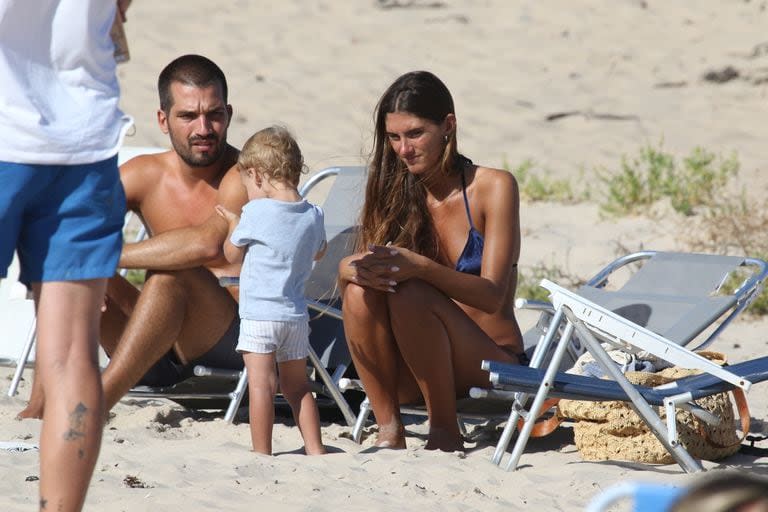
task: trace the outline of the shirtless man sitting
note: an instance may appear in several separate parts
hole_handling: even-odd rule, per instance
[[[225,368],[243,368],[243,359],[235,350],[239,329],[236,290],[219,287],[218,277],[239,275],[239,265],[231,265],[224,259],[222,249],[228,230],[227,222],[215,212],[214,205],[222,204],[232,211],[239,211],[248,200],[235,165],[239,151],[225,141],[233,107],[228,104],[226,79],[219,67],[207,58],[196,55],[185,55],[174,60],[161,72],[158,82],[160,105],[157,115],[161,130],[169,135],[173,150],[160,154],[137,156],[120,167],[121,180],[125,189],[128,209],[138,213],[151,235],[149,239],[124,246],[119,263],[120,268],[147,269],[147,278],[141,292],[119,275],[110,280],[102,320],[102,344],[111,360],[102,375],[107,412],[136,384],[169,385],[185,379],[194,365],[199,364]],[[42,411],[43,396],[34,384],[29,404],[20,417],[39,417]]]

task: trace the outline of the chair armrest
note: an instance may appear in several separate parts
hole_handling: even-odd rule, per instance
[[[548,302],[522,298],[515,299],[515,309],[526,309],[538,311],[545,311],[553,314],[555,310],[552,304]]]
[[[223,276],[218,278],[219,285],[222,287],[239,286],[239,276]]]

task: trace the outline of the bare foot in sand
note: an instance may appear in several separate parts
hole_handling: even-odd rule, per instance
[[[42,419],[43,415],[43,403],[33,403],[31,400],[24,409],[17,414],[16,418],[17,420],[30,419]]]
[[[33,376],[32,385],[28,402],[25,408],[17,414],[16,418],[17,420],[30,419],[42,419],[44,408],[44,394],[42,385],[37,378],[37,365]]]
[[[463,451],[464,449],[463,440],[458,432],[448,431],[442,429],[430,428],[427,442],[425,446],[425,450],[438,450],[446,452]]]
[[[379,448],[400,449],[405,449],[406,447],[404,428],[401,423],[395,423],[388,425],[379,425],[379,431],[374,446]]]

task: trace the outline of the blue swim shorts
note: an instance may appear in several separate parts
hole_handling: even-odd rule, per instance
[[[21,270],[19,280],[26,284],[42,281],[70,281],[112,277],[115,272],[122,246],[122,229],[126,208],[125,194],[119,177],[117,156],[97,163],[78,165],[37,165],[0,162],[0,277],[5,277],[13,256],[14,250],[18,251]]]

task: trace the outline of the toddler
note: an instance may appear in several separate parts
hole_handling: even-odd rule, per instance
[[[313,261],[321,258],[326,247],[323,213],[321,209],[303,199],[297,191],[300,175],[305,169],[301,152],[295,140],[284,127],[272,126],[256,133],[247,141],[238,158],[239,171],[249,199],[240,216],[219,205],[215,210],[229,223],[229,234],[223,252],[230,263],[241,263],[239,311],[241,323],[237,350],[243,354],[249,389],[249,413],[253,451],[271,455],[274,414],[273,398],[278,388],[277,364],[279,368],[279,389],[289,404],[304,441],[306,455],[313,455],[326,453],[321,440],[318,409],[310,388],[306,368],[309,345],[308,311],[304,297],[305,283],[312,269]]]

